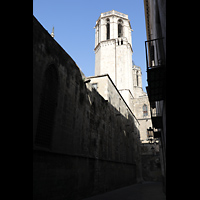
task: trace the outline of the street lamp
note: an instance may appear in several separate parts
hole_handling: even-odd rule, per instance
[[[147,129],[148,136],[149,138],[151,144],[153,140],[153,130],[150,126],[149,129]]]
[[[153,130],[150,126],[148,130],[147,128],[148,135],[149,137],[153,137]]]

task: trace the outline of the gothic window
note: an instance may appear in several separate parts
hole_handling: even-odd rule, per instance
[[[147,116],[148,115],[147,106],[145,103],[143,106],[143,117]]]
[[[138,70],[136,73],[136,77],[137,85],[138,87]]]
[[[44,74],[44,76],[42,90],[40,98],[40,104],[38,120],[36,135],[35,140],[35,145],[38,146],[50,149],[51,147],[52,136],[53,132],[55,115],[57,103],[58,93],[58,73],[56,67],[53,65],[49,65]]]
[[[120,18],[118,21],[118,37],[123,37],[123,28],[122,24],[123,22]]]
[[[108,18],[107,21],[106,27],[107,33],[107,37],[105,38],[110,39],[110,20]]]

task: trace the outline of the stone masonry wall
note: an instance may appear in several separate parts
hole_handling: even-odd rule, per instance
[[[135,183],[136,183],[139,175],[137,166],[138,164],[138,141],[134,136],[138,131],[135,121],[130,117],[125,117],[99,94],[96,90],[86,86],[85,79],[86,78],[72,59],[41,25],[33,16],[33,199],[64,200],[79,199]],[[130,123],[130,127],[125,125]]]

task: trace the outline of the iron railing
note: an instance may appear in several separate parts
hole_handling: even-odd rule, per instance
[[[157,128],[162,128],[162,118],[163,112],[162,114],[163,110],[163,101],[155,101],[154,105],[151,104],[151,114],[152,124],[154,128],[159,129]]]
[[[163,107],[163,103],[162,102],[164,101],[156,101],[152,104],[154,105],[151,105],[151,116],[154,117],[161,117],[162,115]]]
[[[153,68],[156,67],[160,67],[165,65],[165,56],[164,52],[163,39],[165,38],[160,38],[156,39],[145,41],[146,58],[146,63],[147,69]]]

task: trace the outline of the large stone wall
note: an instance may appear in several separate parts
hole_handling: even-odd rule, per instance
[[[139,133],[136,122],[129,114],[126,118],[114,107],[101,96],[96,90],[91,87],[90,83],[85,83],[86,78],[72,59],[41,25],[33,16],[33,199],[46,199],[50,200],[59,199],[80,199],[89,196],[135,183],[141,178],[139,148],[137,137]]]

